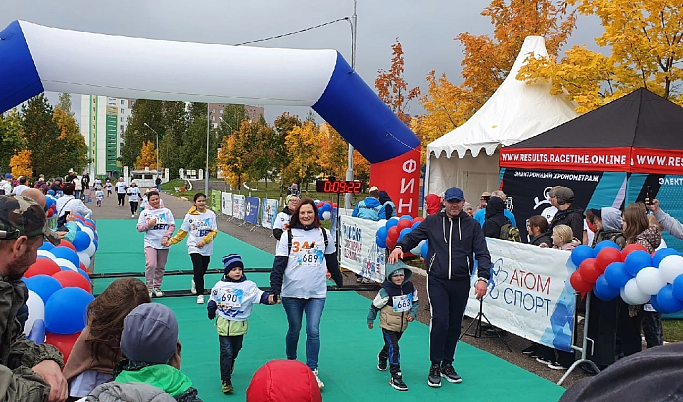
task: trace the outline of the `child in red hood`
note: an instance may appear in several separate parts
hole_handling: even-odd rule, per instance
[[[435,214],[441,210],[442,204],[441,197],[435,194],[428,194],[425,199],[426,208],[427,212],[427,215],[431,215]]]

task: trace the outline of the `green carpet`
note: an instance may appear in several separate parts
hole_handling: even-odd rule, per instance
[[[364,401],[387,395],[394,401],[423,401],[428,398],[457,401],[558,401],[564,389],[493,355],[461,342],[456,353],[456,369],[463,378],[463,384],[451,384],[444,381],[441,388],[431,388],[425,383],[429,366],[428,355],[428,326],[413,322],[400,341],[403,378],[411,390],[400,393],[389,386],[389,373],[376,370],[376,356],[383,344],[377,321],[374,330],[367,330],[366,318],[370,300],[352,292],[329,292],[321,324],[321,347],[319,359],[320,377],[324,382],[323,400],[328,401]],[[180,338],[183,345],[182,358],[182,371],[189,376],[203,401],[245,400],[246,390],[254,372],[268,360],[285,358],[284,340],[287,329],[286,317],[281,305],[269,306],[256,305],[249,320],[249,333],[245,336],[243,348],[237,360],[233,376],[234,394],[225,397],[220,391],[219,355],[218,340],[213,322],[207,319],[205,305],[197,305],[194,297],[154,299],[174,309],[180,324]],[[144,271],[143,236],[135,230],[135,220],[97,220],[97,228],[100,240],[95,262],[95,273]],[[272,255],[221,232],[215,241],[213,258],[209,268],[219,268],[221,256],[231,253],[240,253],[247,267],[267,267],[272,265]],[[167,270],[192,269],[185,243],[181,242],[171,249]],[[186,276],[171,276],[164,279],[163,290],[188,289],[190,278]],[[269,275],[264,273],[251,273],[246,276],[261,286],[269,286]],[[305,329],[302,329],[299,345],[299,359],[305,361]],[[99,293],[113,280],[95,279],[95,292]],[[219,279],[221,275],[207,275],[206,283],[209,288]]]

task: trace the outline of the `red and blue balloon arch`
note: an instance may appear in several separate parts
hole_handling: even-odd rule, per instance
[[[397,205],[399,215],[416,215],[418,209],[420,150],[420,141],[402,121],[398,118],[335,50],[311,50],[250,47],[157,40],[72,31],[46,27],[22,21],[14,21],[0,33],[0,114],[45,91],[121,97],[195,102],[273,104],[312,107],[371,163],[371,184],[387,191]]]

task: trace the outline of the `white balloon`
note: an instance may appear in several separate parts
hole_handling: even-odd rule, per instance
[[[84,250],[85,253],[92,258],[96,250],[94,243],[91,241],[89,246]]]
[[[29,297],[26,303],[28,307],[29,311],[29,315],[24,327],[24,334],[28,336],[33,326],[33,324],[36,320],[45,318],[44,303],[38,294],[31,290],[28,290]]]
[[[323,220],[329,220],[331,217],[331,213],[330,211],[326,211],[322,213]]]
[[[76,272],[78,267],[77,267],[69,260],[62,258],[56,258],[52,260],[61,267],[67,268],[72,270]]]
[[[649,301],[652,296],[644,293],[638,289],[635,277],[629,280],[621,291],[622,298],[627,304],[632,305],[640,305],[645,303]]]
[[[421,254],[421,248],[419,243],[418,245],[414,247],[414,248],[410,250],[411,253],[416,256],[420,256]]]
[[[48,251],[44,250],[38,250],[37,252],[37,256],[40,257],[45,257],[53,260],[57,257],[55,255]]]
[[[638,288],[641,292],[650,295],[655,295],[668,283],[662,278],[658,269],[654,267],[647,267],[642,269],[641,269],[635,277]]]
[[[665,282],[669,283],[673,283],[676,277],[683,273],[683,256],[675,255],[670,255],[661,260],[659,267],[660,275]]]
[[[317,205],[319,202],[320,204],[320,200],[316,199],[315,201],[314,199],[314,203]]]
[[[381,228],[386,226],[387,219],[380,219],[377,223],[377,225],[376,227],[378,231]]]
[[[74,221],[76,222],[77,226],[81,228],[81,230],[84,226],[85,227],[87,226],[85,225],[79,220]]]
[[[77,252],[78,257],[81,263],[83,263],[86,268],[87,268],[90,266],[91,258],[85,251],[79,251],[81,252]]]
[[[92,229],[88,226],[84,225],[82,227],[82,231],[86,233],[87,233],[91,240],[91,242],[94,238],[94,233]]]

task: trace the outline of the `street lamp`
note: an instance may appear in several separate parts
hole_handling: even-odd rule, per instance
[[[353,70],[355,70],[356,48],[357,19],[356,9],[357,7],[357,0],[354,0],[354,9],[353,14],[349,22],[351,26],[352,50],[352,55],[351,66]],[[353,163],[353,155],[354,147],[349,143],[348,150],[348,164],[346,174],[346,180],[350,181],[354,180]],[[352,193],[347,193],[344,197],[344,206],[346,209],[350,209],[352,205]]]
[[[142,124],[152,131],[156,134],[156,176],[158,179],[159,173],[159,137],[158,133],[145,122]]]
[[[210,117],[211,113],[210,112],[210,104],[211,103],[207,102],[207,125],[206,148],[206,158],[205,181],[205,193],[206,197],[209,197],[209,176],[208,178],[209,172],[209,148],[210,126],[211,122]]]

